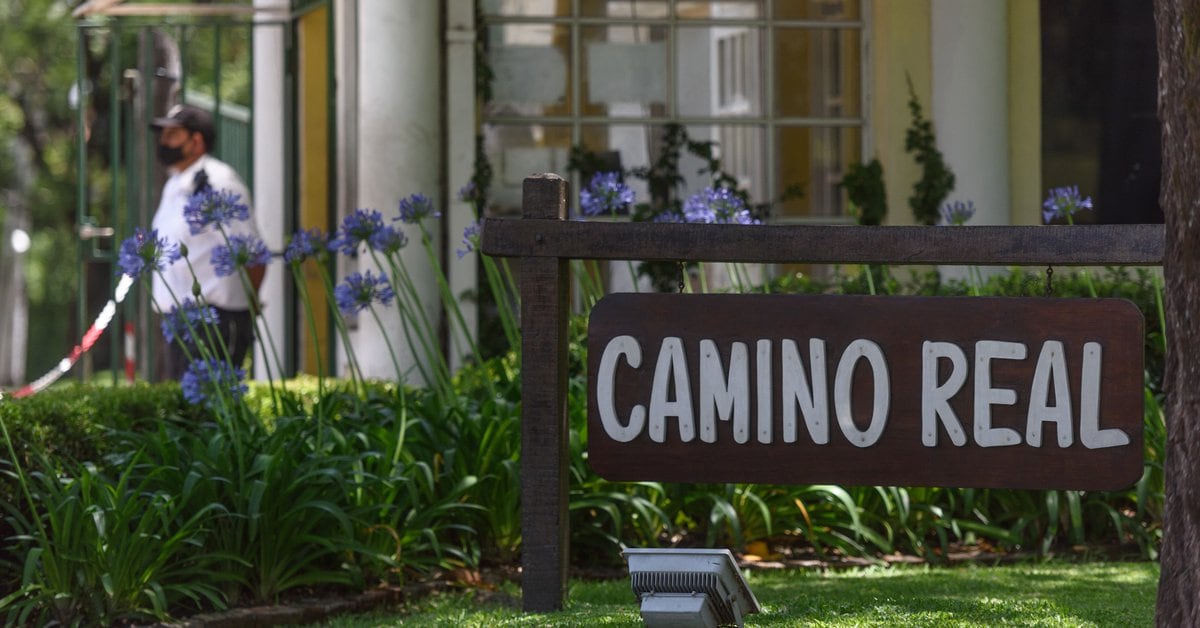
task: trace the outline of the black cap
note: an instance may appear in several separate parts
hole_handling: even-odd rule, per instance
[[[151,123],[150,127],[157,130],[164,128],[184,128],[192,132],[200,133],[204,139],[207,151],[212,151],[216,140],[215,126],[211,114],[203,109],[188,105],[176,105],[170,109],[165,117],[155,118]]]

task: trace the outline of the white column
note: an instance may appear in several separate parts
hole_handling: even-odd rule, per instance
[[[412,194],[420,192],[434,199],[441,199],[443,140],[440,111],[441,104],[440,3],[423,0],[361,0],[358,4],[358,39],[346,45],[357,45],[358,71],[357,111],[339,112],[357,121],[357,172],[350,175],[356,180],[354,206],[344,209],[366,208],[379,209],[388,218],[396,216],[398,201]],[[361,315],[351,341],[366,376],[386,378],[396,377],[391,355],[373,316]],[[403,262],[414,281],[427,314],[436,326],[440,313],[437,286],[416,228],[405,227],[411,243],[403,251]],[[401,371],[409,371],[421,352],[406,342],[398,313],[394,307],[379,311],[385,324],[387,338],[399,360]],[[440,242],[439,226],[434,220],[428,222],[435,243]],[[359,259],[359,271],[372,267],[369,259]]]
[[[476,37],[473,0],[449,0],[447,7],[447,46],[445,74],[447,85],[447,106],[448,178],[446,182],[447,214],[447,275],[451,293],[457,295],[477,288],[477,267],[475,254],[465,257],[460,261],[454,252],[460,247],[463,232],[475,219],[474,206],[458,200],[458,190],[470,180],[474,171],[476,122],[475,66],[474,59]],[[452,368],[458,368],[470,351],[470,343],[461,334],[457,326],[452,325],[450,358]],[[477,336],[478,309],[475,301],[459,302],[459,307],[470,333]]]
[[[286,243],[285,227],[288,223],[285,213],[286,189],[285,161],[282,157],[285,138],[284,70],[285,66],[285,27],[281,24],[259,24],[253,30],[253,139],[254,145],[253,166],[254,176],[252,192],[256,224],[267,246],[273,251],[282,251]],[[280,354],[279,359],[284,360],[285,322],[289,314],[285,306],[285,282],[291,279],[286,267],[277,261],[269,266],[259,293],[264,306],[262,322],[266,324]],[[255,349],[254,379],[267,379],[267,361],[271,359],[271,374],[278,377],[269,348],[258,342]],[[288,0],[254,0],[255,10],[278,11],[263,15],[263,20],[273,19],[288,9]]]
[[[956,177],[955,188],[946,200],[973,201],[977,212],[969,225],[1011,224],[1008,92],[1008,0],[933,0],[931,10],[933,89],[932,115],[938,146]]]

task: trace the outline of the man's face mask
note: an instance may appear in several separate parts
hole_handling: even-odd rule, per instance
[[[163,134],[157,146],[157,158],[162,165],[169,167],[184,160],[187,156],[184,151],[184,147],[194,139],[191,131],[181,128],[164,129]],[[162,139],[168,139],[168,137],[173,140],[176,137],[183,137],[182,141],[173,146],[161,142]]]
[[[160,163],[165,166],[170,166],[181,161],[184,158],[182,145],[176,146],[170,146],[159,144],[157,146],[157,158]]]

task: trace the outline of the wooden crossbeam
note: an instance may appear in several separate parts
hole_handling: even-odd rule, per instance
[[[896,227],[790,225],[776,226],[663,223],[630,223],[503,219],[486,219],[483,228],[482,252],[501,257],[550,257],[574,259],[772,263],[960,264],[981,265],[1099,265],[1158,266],[1163,262],[1164,226],[1152,224],[1141,225]]]

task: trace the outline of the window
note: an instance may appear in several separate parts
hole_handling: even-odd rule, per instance
[[[1161,127],[1157,117],[1157,51],[1153,4],[1131,0],[1097,3],[1082,0],[1062,0],[1040,4],[1042,51],[1042,179],[1045,189],[1076,184],[1083,195],[1093,197],[1096,211],[1079,215],[1075,220],[1110,224],[1133,223],[1161,223],[1164,219],[1158,199],[1161,177]]]
[[[629,169],[652,164],[661,149],[665,124],[681,123],[692,140],[716,142],[723,167],[748,190],[755,204],[779,199],[790,186],[801,185],[804,195],[774,205],[771,221],[846,221],[844,194],[836,187],[847,165],[861,160],[866,117],[863,102],[865,29],[863,0],[483,0],[484,26],[487,30],[487,61],[493,75],[492,96],[484,108],[485,147],[494,171],[492,194],[495,212],[519,211],[522,178],[533,172],[556,172],[565,175],[573,146],[607,157],[610,167]],[[687,180],[679,194],[684,197],[706,186],[708,180],[696,175],[702,164],[698,158],[685,156],[678,167]],[[639,181],[628,181],[643,200],[649,191],[637,188]]]

